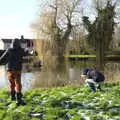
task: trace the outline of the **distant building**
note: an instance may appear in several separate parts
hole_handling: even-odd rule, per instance
[[[34,44],[35,40],[33,39],[24,39],[24,36],[21,36],[20,40],[21,46],[22,48],[26,49],[26,48],[30,51],[32,51],[34,48]],[[0,50],[5,50],[9,48],[10,48],[12,41],[12,39],[0,39]]]

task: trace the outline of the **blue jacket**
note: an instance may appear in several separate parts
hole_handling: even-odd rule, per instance
[[[84,70],[84,71],[86,75],[87,75],[88,79],[92,79],[96,82],[101,82],[105,80],[105,79],[104,75],[100,72],[96,71],[92,69],[88,69]]]

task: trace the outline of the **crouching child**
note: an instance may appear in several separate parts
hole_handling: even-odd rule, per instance
[[[82,72],[84,73],[80,76],[84,79],[85,79],[85,83],[87,84],[91,91],[96,92],[97,89],[101,91],[102,91],[101,86],[101,85],[104,81],[105,79],[104,75],[100,72],[92,69],[86,69]]]

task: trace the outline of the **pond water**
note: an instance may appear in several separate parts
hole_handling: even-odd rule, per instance
[[[67,70],[61,72],[63,73],[59,74],[53,71],[48,71],[37,69],[30,69],[23,67],[22,75],[22,79],[23,91],[25,91],[32,88],[41,88],[52,87],[68,85],[74,85],[83,84],[84,82],[81,78],[80,80],[80,75],[82,72],[84,68],[91,68],[94,64],[96,62],[92,61],[78,61],[76,62],[69,62],[69,64],[67,66]],[[108,81],[116,81],[120,80],[120,62],[116,62],[110,61],[106,63],[105,66],[103,73],[104,73],[107,82]],[[6,67],[4,66],[0,66],[0,88],[8,88],[9,86],[6,70]]]

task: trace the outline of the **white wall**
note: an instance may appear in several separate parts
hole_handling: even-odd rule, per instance
[[[0,38],[0,50],[4,50],[4,44],[2,40]]]
[[[4,46],[5,51],[6,49],[10,48],[11,44],[12,43],[5,43]]]

